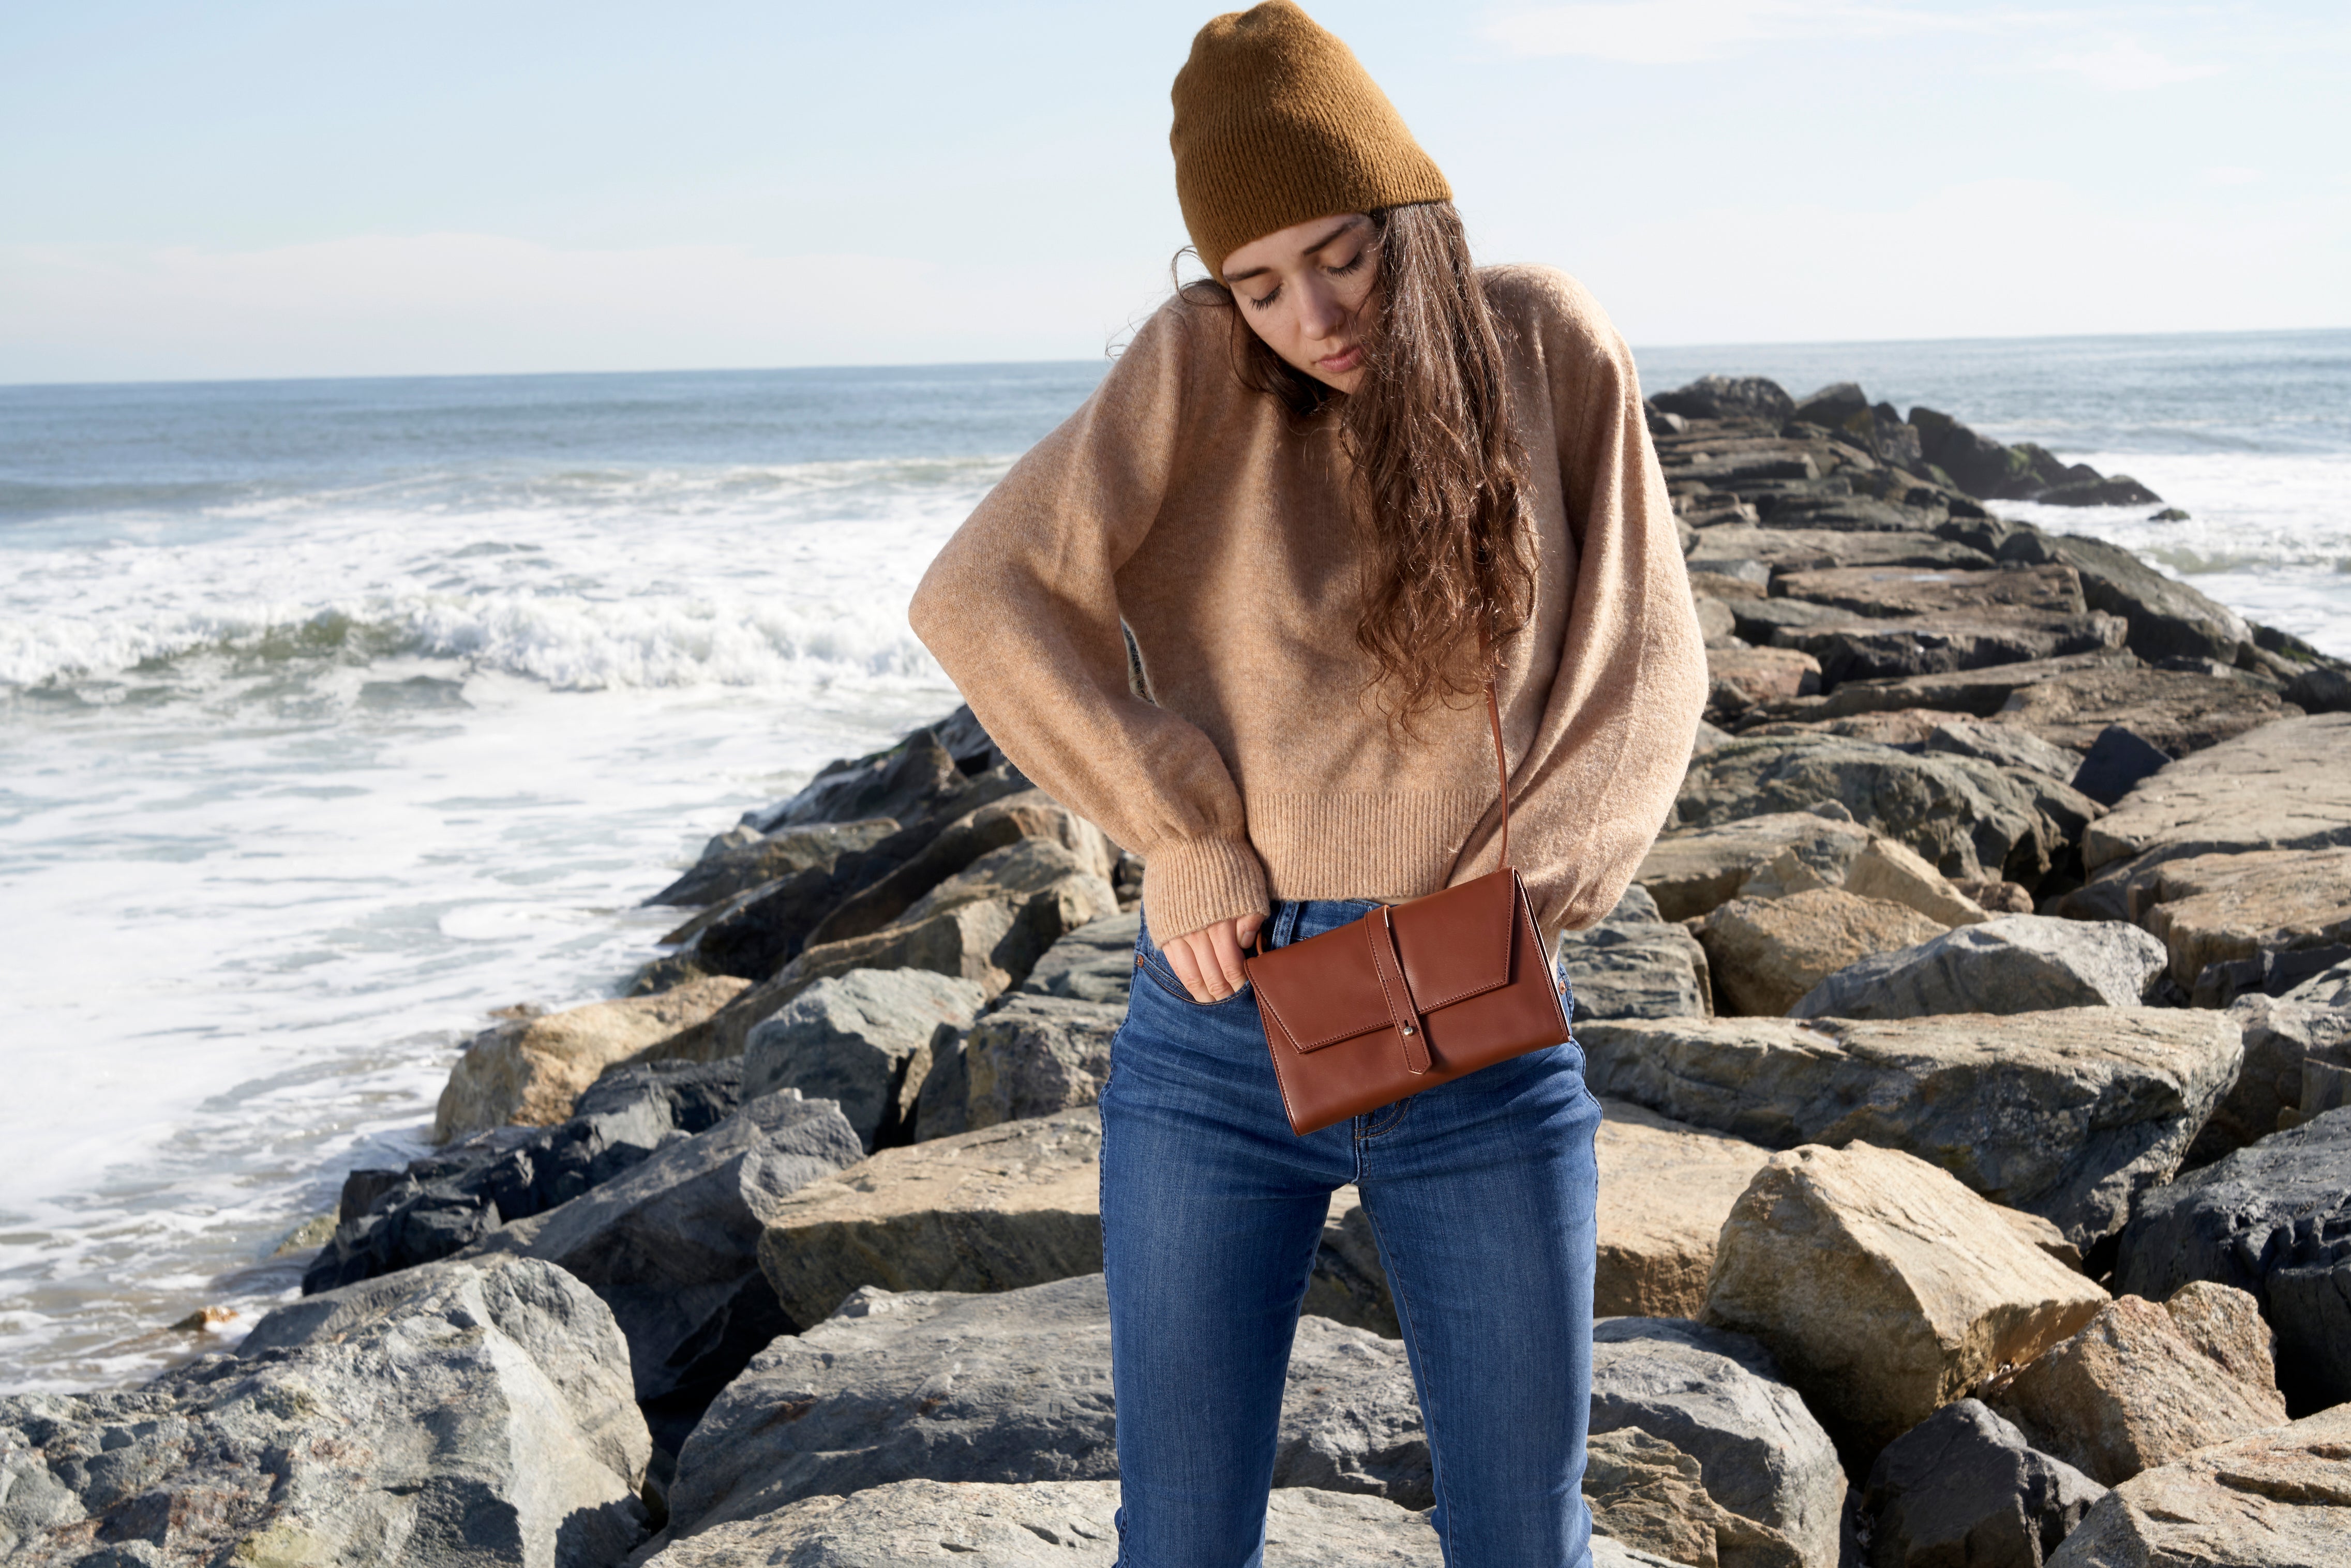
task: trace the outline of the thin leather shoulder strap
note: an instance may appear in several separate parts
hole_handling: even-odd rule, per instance
[[[1501,815],[1501,847],[1500,866],[1510,867],[1510,796],[1507,757],[1503,741],[1495,685],[1490,674],[1486,685],[1485,694],[1497,760]]]

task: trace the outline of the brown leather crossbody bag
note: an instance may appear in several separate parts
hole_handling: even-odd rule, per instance
[[[1508,774],[1497,701],[1490,681],[1485,692],[1501,782],[1502,865],[1497,871],[1429,895],[1382,907],[1334,931],[1245,958],[1290,1125],[1301,1136],[1510,1058],[1569,1040],[1570,1030],[1522,883],[1510,863]]]

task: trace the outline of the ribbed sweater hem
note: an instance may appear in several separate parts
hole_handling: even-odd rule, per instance
[[[1298,791],[1249,791],[1245,798],[1251,839],[1267,868],[1270,895],[1276,899],[1372,899],[1391,903],[1440,890],[1468,835],[1494,803],[1496,792],[1489,790]]]
[[[1145,852],[1144,910],[1155,941],[1162,943],[1224,920],[1268,911],[1268,894],[1264,867],[1248,841],[1228,838],[1208,838],[1165,842]]]

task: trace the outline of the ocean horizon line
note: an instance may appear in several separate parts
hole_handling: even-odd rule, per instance
[[[463,382],[579,382],[646,376],[745,377],[782,374],[841,375],[1034,370],[1096,364],[1115,356],[1108,347],[1101,357],[962,361],[881,361],[855,363],[786,364],[736,366],[667,366],[590,370],[364,372],[331,375],[133,378],[125,380],[0,381],[0,394],[48,391],[131,391],[147,388],[176,389],[329,386]],[[1703,351],[1752,353],[1799,350],[1917,348],[1937,345],[2069,345],[2160,341],[2220,341],[2351,334],[2351,324],[2202,330],[1798,340],[1740,340],[1631,343],[1635,355],[1667,352],[1679,357]]]

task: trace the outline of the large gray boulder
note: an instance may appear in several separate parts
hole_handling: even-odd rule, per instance
[[[792,1568],[896,1568],[909,1563],[952,1563],[962,1568],[1110,1568],[1116,1556],[1117,1482],[1104,1480],[1005,1483],[906,1480],[842,1496],[812,1496],[758,1518],[723,1524],[670,1545],[647,1562],[644,1568],[735,1568],[750,1563],[790,1564]],[[1350,1568],[1375,1564],[1441,1568],[1442,1551],[1426,1516],[1375,1498],[1285,1487],[1270,1493],[1266,1521],[1265,1568]],[[1646,1554],[1604,1553],[1595,1542],[1594,1565],[1659,1563]]]
[[[1841,1146],[1856,1140],[1907,1152],[1946,1168],[1984,1197],[2052,1220],[2081,1249],[2123,1228],[2134,1195],[2168,1180],[2236,1073],[2242,1049],[2236,1023],[2225,1014],[2148,1008],[2090,1008],[2004,1016],[1972,1014],[1888,1020],[1696,1019],[1592,1024],[1580,1031],[1592,1090],[1779,1150],[1810,1143]]]
[[[2050,866],[2062,836],[2042,806],[2043,797],[2060,787],[2037,777],[2021,778],[1974,758],[1916,754],[1847,737],[1782,737],[1734,740],[1694,760],[1678,796],[1672,825],[1682,828],[1712,826],[1755,815],[1805,810],[1823,801],[1837,801],[1856,822],[1904,843],[1949,877],[2001,876],[2031,885]]]
[[[1898,1019],[1956,1013],[2012,1014],[2087,1007],[2131,1007],[2149,1001],[2168,963],[2164,943],[2137,926],[2120,923],[2073,921],[2038,915],[2012,915],[1955,929],[1916,946],[1864,958],[1823,979],[1788,1010],[1795,1018]]]
[[[854,759],[836,759],[819,770],[810,783],[786,800],[744,812],[741,824],[765,835],[805,823],[850,821],[884,816],[906,822],[930,814],[969,788],[954,754],[927,727],[915,732],[892,747]]]
[[[1969,1568],[2039,1568],[2107,1490],[2068,1464],[2032,1448],[2019,1428],[1971,1397],[1945,1406],[1881,1451],[1870,1472],[1861,1511],[1870,1522],[1867,1568],[1929,1568],[1938,1563],[1964,1563]]]
[[[2188,584],[2158,570],[2125,547],[2091,537],[2018,529],[2000,545],[1999,557],[2004,562],[2029,566],[2064,565],[2078,572],[2087,607],[2124,618],[2128,624],[2128,643],[2134,652],[2149,660],[2180,656],[2231,661],[2252,634],[2242,618]]]
[[[1067,933],[1046,950],[1017,989],[1025,992],[1122,1007],[1127,1002],[1135,960],[1135,949],[1140,929],[1140,910],[1102,918]]]
[[[1649,892],[1635,883],[1604,920],[1584,930],[1562,933],[1554,961],[1570,981],[1576,1022],[1595,1019],[1711,1017],[1711,986],[1704,949],[1683,925],[1663,920]]]
[[[2275,1330],[2278,1386],[2297,1416],[2351,1400],[2351,1108],[2328,1112],[2302,1125],[2273,1134],[2141,1196],[2120,1243],[2115,1290],[2162,1301],[2189,1281],[2207,1280],[2249,1291],[2260,1303],[2263,1317]]]
[[[871,848],[898,830],[900,823],[887,816],[850,822],[808,824],[783,828],[769,835],[742,826],[713,839],[695,865],[672,883],[644,901],[647,905],[702,907],[720,903],[754,889],[811,870],[831,871],[844,853]]]
[[[690,1538],[726,1521],[756,1518],[806,1497],[852,1492],[908,1479],[1008,1482],[1108,1479],[1117,1475],[1107,1299],[1100,1274],[997,1294],[860,1291],[827,1322],[773,1343],[717,1400],[683,1448],[670,1498],[672,1538]],[[1302,1318],[1293,1351],[1273,1481],[1367,1494],[1418,1509],[1433,1502],[1428,1451],[1402,1344],[1318,1318]]]
[[[131,1392],[0,1398],[0,1557],[11,1564],[298,1565],[326,1568],[398,1563],[426,1568],[510,1563],[535,1568],[599,1568],[620,1563],[643,1536],[645,1512],[637,1497],[651,1450],[644,1425],[630,1396],[628,1349],[608,1311],[586,1287],[550,1265],[438,1263],[306,1300],[266,1316],[235,1355],[201,1359]]]
[[[1662,1439],[1698,1460],[1705,1490],[1719,1505],[1787,1536],[1809,1568],[1834,1568],[1847,1482],[1828,1436],[1755,1340],[1679,1319],[1604,1318],[1594,1326],[1591,1429],[1595,1437],[1630,1427]]]
[[[973,1129],[1093,1105],[1108,1076],[1112,1038],[1124,1019],[1124,1006],[1059,997],[1015,995],[977,1022],[961,1042],[966,1127]]]
[[[755,1099],[711,1130],[667,1146],[617,1178],[557,1207],[494,1233],[465,1256],[520,1256],[559,1266],[597,1292],[626,1339],[635,1393],[665,1447],[674,1448],[706,1404],[768,1339],[800,1326],[783,1311],[758,1264],[757,1249],[763,1228],[789,1193],[860,1160],[857,1136],[831,1101],[809,1101],[789,1089]]]
[[[2351,1533],[2351,1405],[2343,1405],[2312,1416],[2207,1448],[2133,1477],[2101,1499],[2048,1561],[2047,1568],[2340,1568]]]
[[[912,1096],[906,1082],[910,1065],[945,1024],[951,1030],[967,1028],[989,993],[980,982],[920,969],[858,969],[818,980],[750,1030],[744,1057],[745,1092],[754,1096],[786,1088],[836,1102],[869,1153],[880,1141],[897,1141]]]
[[[2351,998],[2337,1003],[2258,995],[2238,998],[2228,1009],[2241,1028],[2245,1047],[2243,1061],[2233,1084],[2192,1145],[2187,1163],[2202,1166],[2283,1128],[2299,1124],[2320,1110],[2325,1092],[2325,1077],[2351,1069]]]

